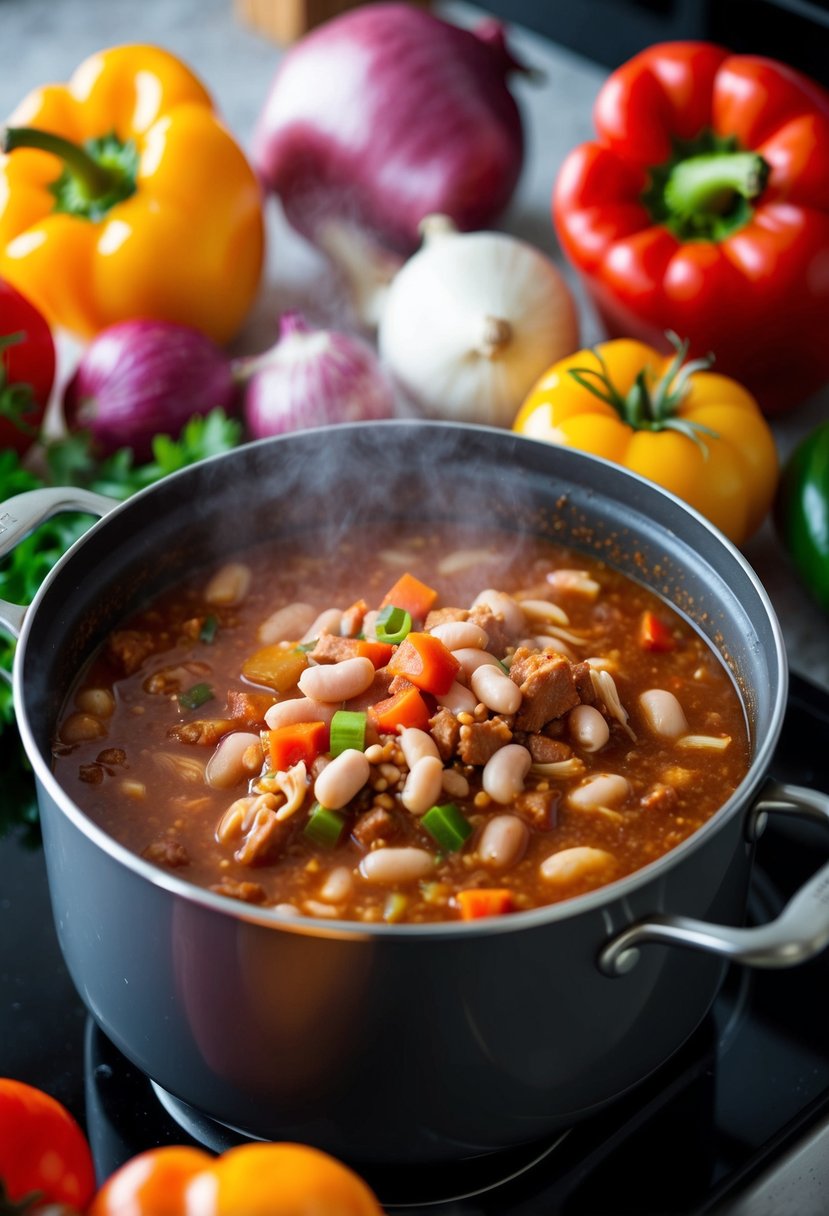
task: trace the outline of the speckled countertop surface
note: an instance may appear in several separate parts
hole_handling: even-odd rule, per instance
[[[128,41],[154,41],[181,55],[208,85],[226,121],[243,146],[249,146],[255,121],[281,54],[279,48],[241,22],[229,0],[75,0],[0,0],[3,28],[3,69],[0,75],[0,113],[6,116],[29,89],[46,80],[64,80],[85,56],[105,46]],[[516,82],[515,90],[526,119],[528,154],[524,174],[502,227],[528,239],[562,263],[549,218],[549,197],[557,167],[570,148],[592,134],[591,106],[606,70],[522,29],[513,29],[510,41],[524,59],[542,71],[542,80]],[[266,278],[257,306],[239,343],[241,349],[259,349],[273,338],[276,315],[287,306],[300,306],[322,318],[330,309],[332,294],[327,268],[315,252],[285,224],[276,202],[268,207],[269,257]],[[829,618],[817,609],[796,583],[769,523],[745,549],[745,555],[767,590],[779,616],[792,669],[829,689]],[[782,458],[800,437],[829,416],[829,390],[773,425]],[[454,2],[440,5],[438,9],[462,24],[476,20],[476,9]],[[580,294],[584,342],[601,337],[596,320]],[[61,343],[62,368],[67,371],[78,354],[72,343]]]

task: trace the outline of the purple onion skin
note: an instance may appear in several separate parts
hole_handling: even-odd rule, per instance
[[[396,411],[394,391],[372,348],[361,338],[332,331],[311,329],[297,312],[286,312],[281,319],[278,342],[266,355],[238,361],[237,370],[246,380],[243,411],[246,433],[251,439],[260,439],[302,429],[348,422],[381,420],[393,417]]]
[[[140,319],[115,324],[98,334],[84,352],[76,370],[65,389],[63,401],[66,424],[70,430],[90,430],[95,450],[101,457],[128,446],[138,462],[151,458],[153,436],[164,433],[176,439],[191,416],[205,414],[218,407],[233,411],[237,390],[229,357],[205,335],[195,329],[170,322]]]
[[[306,35],[283,59],[259,118],[253,142],[252,159],[266,189],[278,194],[289,222],[314,243],[326,222],[346,220],[387,248],[407,255],[420,244],[419,223],[429,213],[447,214],[462,231],[486,227],[504,210],[516,187],[523,164],[524,145],[521,115],[505,82],[508,72],[526,70],[509,54],[499,22],[489,21],[471,33],[416,7],[401,3],[370,4],[339,16]]]

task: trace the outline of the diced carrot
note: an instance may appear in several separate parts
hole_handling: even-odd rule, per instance
[[[365,639],[359,639],[357,643],[356,655],[369,658],[376,670],[386,666],[392,656],[393,650],[393,644]]]
[[[227,695],[227,704],[230,717],[251,726],[263,725],[266,711],[275,703],[275,698],[267,694],[250,692],[234,689],[229,689]]]
[[[422,582],[407,572],[397,580],[384,597],[380,605],[381,609],[391,605],[401,608],[408,612],[414,621],[423,622],[437,598],[438,592]]]
[[[423,690],[441,696],[448,692],[460,669],[460,664],[453,654],[439,639],[428,633],[410,632],[388,662],[388,670],[395,676],[403,676]]]
[[[321,754],[328,750],[329,742],[329,725],[320,721],[311,721],[282,726],[268,732],[268,747],[271,767],[277,772],[286,771],[302,760],[309,766]]]
[[[513,910],[513,898],[512,893],[509,889],[497,888],[470,888],[459,891],[456,897],[460,910],[462,919],[469,920],[504,914]]]
[[[639,632],[639,645],[643,650],[655,652],[668,652],[675,649],[676,643],[674,636],[666,623],[652,611],[646,610],[641,614]]]
[[[297,650],[286,649],[278,644],[263,647],[248,657],[242,665],[242,675],[254,683],[270,687],[280,693],[285,693],[295,687],[300,676],[308,665],[308,658],[306,654]]]
[[[430,711],[417,687],[411,686],[371,706],[368,711],[369,719],[380,733],[394,733],[408,727],[416,727],[426,731],[430,717]]]

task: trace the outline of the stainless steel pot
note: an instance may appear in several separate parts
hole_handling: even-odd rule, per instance
[[[775,923],[743,929],[753,842],[769,813],[829,818],[829,799],[803,789],[771,785],[766,777],[785,709],[788,671],[780,631],[766,594],[741,555],[697,515],[649,483],[603,461],[499,431],[434,422],[346,426],[256,443],[178,473],[121,505],[77,490],[35,491],[0,506],[0,554],[50,513],[72,509],[103,515],[48,576],[30,610],[0,604],[0,619],[19,636],[14,675],[18,724],[37,779],[51,896],[61,947],[78,991],[105,1034],[173,1100],[256,1137],[304,1140],[355,1162],[412,1162],[463,1157],[546,1136],[616,1098],[665,1062],[697,1027],[715,997],[728,961],[780,967],[808,958],[829,942],[829,865],[807,883]],[[367,926],[280,916],[203,891],[147,863],[109,838],[74,805],[51,773],[50,748],[60,707],[80,666],[124,613],[196,563],[239,551],[239,543],[324,525],[333,535],[379,514],[393,526],[394,513],[438,519],[458,517],[510,531],[529,528],[603,557],[665,596],[707,636],[732,671],[750,724],[754,760],[740,788],[699,832],[664,858],[614,885],[550,908],[469,924]]]

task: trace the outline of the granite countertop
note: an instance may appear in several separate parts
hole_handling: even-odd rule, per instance
[[[0,79],[0,113],[7,115],[28,90],[47,80],[63,81],[83,58],[102,47],[123,42],[154,41],[181,55],[206,83],[231,130],[244,147],[249,147],[254,125],[282,51],[241,21],[229,0],[61,0],[3,0],[5,61]],[[571,147],[592,135],[591,105],[607,70],[523,29],[514,28],[509,37],[516,52],[542,73],[541,79],[515,82],[515,91],[526,120],[528,155],[521,182],[501,227],[532,242],[562,264],[549,217],[550,192],[557,167]],[[324,320],[333,295],[327,268],[315,251],[287,226],[276,203],[268,205],[269,258],[264,286],[251,319],[239,341],[240,349],[257,350],[274,339],[277,314],[287,307],[300,307]],[[829,620],[807,597],[794,579],[769,522],[745,549],[745,555],[766,587],[780,620],[792,669],[829,690]],[[829,390],[772,425],[783,458],[800,437],[829,416]],[[585,345],[602,336],[596,319],[564,266],[580,301]],[[472,6],[454,2],[436,5],[437,10],[462,24],[472,22],[480,15]],[[72,343],[61,342],[61,367],[65,373],[78,353]]]

